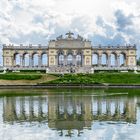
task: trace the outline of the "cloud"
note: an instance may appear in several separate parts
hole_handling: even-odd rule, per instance
[[[133,24],[133,20],[132,22],[133,18],[133,15],[125,16],[123,12],[124,11],[118,10],[115,12],[116,21],[118,29],[118,30],[122,30],[129,26]]]
[[[101,44],[105,45],[110,44],[114,45],[117,44],[137,44],[139,50],[140,44],[140,2],[137,0],[132,1],[128,0],[123,0],[125,1],[119,0],[114,2],[114,0],[103,0],[105,1],[100,0],[96,1],[90,0],[44,0],[1,0],[0,3],[0,44],[7,44],[11,43],[16,44],[22,43],[26,44],[31,43],[36,44],[40,43],[45,44],[49,41],[47,40],[54,38],[60,34],[64,34],[70,30],[74,32],[92,40],[92,44],[95,45]],[[138,50],[138,55],[140,56],[139,51]]]

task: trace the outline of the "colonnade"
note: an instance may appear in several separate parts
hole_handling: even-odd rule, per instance
[[[29,54],[22,54],[24,55],[20,54],[14,54],[13,60],[13,64],[14,66],[27,67],[37,67],[48,66],[48,55],[46,54],[42,54],[40,55],[36,53],[36,54],[31,55]]]
[[[113,54],[108,54],[104,53],[99,55],[98,53],[93,53],[92,58],[92,64],[96,66],[105,66],[109,67],[114,66],[116,67],[125,66],[127,65],[127,61],[126,54],[121,53],[123,54],[117,54],[111,53]]]
[[[13,61],[13,66],[28,67],[39,67],[48,66],[48,63],[49,59],[48,54],[44,54],[40,55],[36,54],[31,55],[27,54],[22,55],[20,54],[14,54]],[[108,67],[115,66],[115,67],[126,66],[127,62],[126,55],[124,54],[118,54],[120,55],[112,54],[108,55],[106,54],[98,55],[97,53],[93,53],[92,58],[92,65],[97,66],[104,66]],[[75,55],[69,54],[68,55],[58,54],[58,57],[57,55],[56,60],[57,66],[66,66],[70,65],[75,66],[83,66],[84,64],[84,56],[80,54]]]
[[[75,66],[82,66],[84,61],[83,58],[84,60],[84,56],[80,54],[75,55],[71,54],[66,55],[60,54],[58,54],[57,63],[58,61],[58,66],[69,66],[67,65]]]

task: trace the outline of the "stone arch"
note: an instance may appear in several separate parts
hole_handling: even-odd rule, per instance
[[[117,58],[117,53],[113,52],[110,54],[110,60],[111,64],[110,62],[111,66],[116,66]]]
[[[24,53],[23,56],[23,66],[29,66],[29,60],[30,62],[29,54],[28,53]]]
[[[20,58],[20,54],[16,52],[14,55],[15,66],[21,66],[21,62],[20,64],[21,61]]]
[[[82,66],[80,65],[82,65],[82,54],[80,53],[79,52],[76,56],[76,65]]]
[[[66,52],[67,56],[70,54],[74,55],[74,51],[73,50],[69,50]]]
[[[35,53],[32,54],[33,66],[36,67],[34,66],[39,66],[39,54],[35,52]]]
[[[48,54],[44,52],[41,54],[41,62],[42,66],[47,66],[48,64]]]
[[[67,65],[73,65],[73,54],[72,53],[68,53],[67,56]]]
[[[101,64],[107,66],[108,58],[108,54],[105,52],[103,52],[101,58]]]
[[[58,55],[58,65],[64,65],[64,53],[60,52]]]
[[[120,58],[120,63],[119,61],[120,65],[121,66],[125,66],[126,62],[126,53],[122,52],[121,52],[119,56]]]
[[[57,52],[58,56],[59,54],[63,54],[64,56],[64,51],[61,49],[60,48]]]
[[[94,65],[98,65],[99,58],[99,54],[96,52],[95,51],[92,55],[92,64]]]
[[[80,50],[76,50],[75,53],[76,55],[80,54],[83,55],[83,51],[79,49]]]

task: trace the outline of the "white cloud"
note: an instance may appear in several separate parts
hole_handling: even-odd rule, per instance
[[[112,0],[97,0],[99,1],[91,0],[1,0],[0,3],[0,43],[3,44],[15,43],[19,43],[22,39],[24,37],[23,43],[37,43],[33,40],[38,40],[38,36],[43,37],[42,41],[38,43],[47,44],[43,41],[46,39],[46,42],[50,38],[55,37],[59,34],[65,33],[69,30],[71,30],[82,35],[87,38],[92,38],[97,36],[95,35],[101,36],[107,39],[107,41],[114,38],[119,35],[124,38],[125,42],[123,43],[136,43],[139,47],[140,33],[140,2],[137,0],[123,0],[125,1],[119,0],[116,1]],[[123,13],[125,17],[133,16],[132,25],[126,25],[127,32],[123,30],[118,30],[118,26],[117,28],[115,13],[118,9]],[[103,19],[103,26],[98,25],[96,22],[99,16]],[[31,36],[36,34],[36,39]],[[100,39],[99,42],[103,42]]]

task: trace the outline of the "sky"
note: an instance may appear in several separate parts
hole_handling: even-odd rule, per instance
[[[140,56],[140,4],[140,0],[0,0],[0,65],[2,65],[2,44],[26,44],[24,45],[33,44],[38,44],[47,45],[50,39],[54,39],[61,34],[65,34],[66,32],[71,31],[84,37],[92,41],[93,46],[101,44],[102,46],[109,45],[124,45],[129,44],[133,45],[136,44],[138,49],[137,54],[139,58]]]

